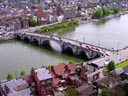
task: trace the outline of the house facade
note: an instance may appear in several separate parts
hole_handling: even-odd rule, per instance
[[[44,68],[38,69],[33,69],[32,67],[31,72],[31,74],[35,83],[36,94],[38,94],[38,96],[48,96],[49,95],[54,96],[53,90],[51,89],[53,89],[52,86],[52,77],[48,69]]]

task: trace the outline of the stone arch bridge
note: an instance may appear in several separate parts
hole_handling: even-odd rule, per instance
[[[84,55],[88,58],[86,59],[93,59],[97,57],[103,56],[104,55],[101,51],[100,52],[101,48],[96,48],[96,46],[81,42],[74,40],[69,39],[58,36],[50,35],[45,35],[32,33],[18,32],[16,33],[14,33],[14,37],[21,40],[25,40],[29,42],[35,43],[39,45],[42,45],[50,42],[50,40],[51,40],[59,44],[63,52],[64,51],[68,51],[66,50],[71,51],[73,51],[71,52],[75,55],[77,55],[86,54]]]

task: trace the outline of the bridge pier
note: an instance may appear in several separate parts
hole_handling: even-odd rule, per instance
[[[63,50],[61,51],[69,51],[73,53],[73,55],[77,55],[77,46],[72,45],[69,43],[63,43],[62,46],[63,44],[62,48]]]

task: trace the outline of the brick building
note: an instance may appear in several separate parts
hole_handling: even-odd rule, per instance
[[[38,95],[39,96],[46,96],[51,95],[49,96],[54,96],[52,89],[53,89],[52,86],[52,77],[48,69],[44,68],[38,69],[33,69],[32,67],[31,72],[31,74],[35,83],[35,88]]]

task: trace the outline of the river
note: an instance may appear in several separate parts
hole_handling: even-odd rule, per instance
[[[84,24],[80,25],[77,27],[73,29],[68,31],[69,32],[64,32],[64,34],[55,34],[57,35],[64,36],[62,37],[72,38],[72,39],[88,43],[110,49],[110,48],[114,48],[115,50],[123,48],[127,46],[128,46],[128,18],[128,14],[126,15],[122,15],[121,17],[117,17],[106,21],[95,22],[91,22],[87,24]]]
[[[41,47],[26,43],[17,41],[16,40],[12,40],[10,41],[0,43],[0,80],[6,79],[7,73],[11,72],[14,76],[14,78],[16,74],[19,76],[21,70],[25,70],[27,74],[28,73],[32,67],[37,68],[39,68],[44,65],[46,66],[51,65],[56,65],[60,62],[62,62],[66,63],[71,59],[76,62],[79,62],[83,60],[70,56],[63,54],[58,53],[51,50],[48,50]],[[128,15],[122,15],[124,16],[114,18],[106,21],[95,23],[97,22],[91,22],[86,24],[78,25],[77,27],[73,27],[62,30],[60,30],[53,34],[58,35],[59,35],[63,37],[70,38],[80,41],[96,45],[106,48],[114,48],[115,50],[120,49],[127,46],[128,44],[128,37],[127,39],[128,33]]]
[[[25,70],[26,73],[29,74],[32,67],[35,68],[39,68],[43,66],[54,65],[58,65],[60,63],[67,63],[70,61],[68,60],[73,60],[75,62],[81,62],[82,60],[83,59],[76,58],[72,56],[68,56],[68,55],[55,52],[52,50],[41,47],[26,43],[15,40],[9,40],[11,41],[7,41],[0,43],[0,80],[6,79],[6,77],[9,72],[13,74],[14,78],[17,74],[17,76],[21,76],[19,75],[21,71],[21,70]]]

